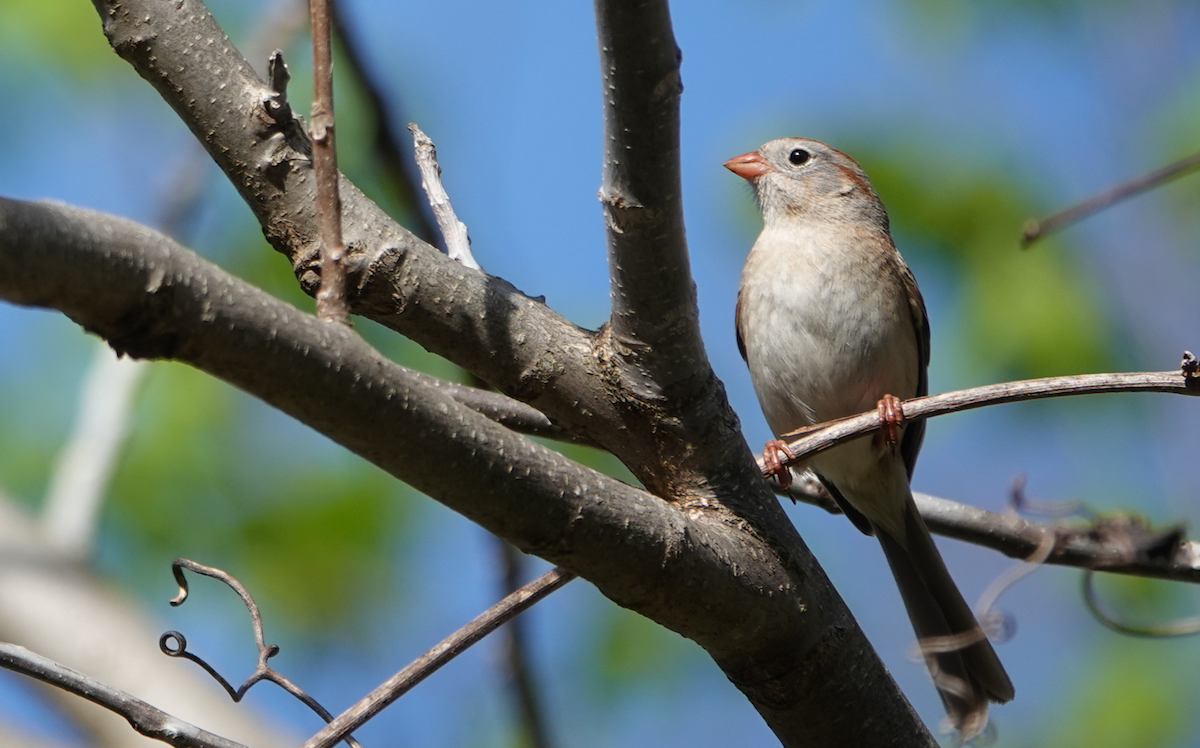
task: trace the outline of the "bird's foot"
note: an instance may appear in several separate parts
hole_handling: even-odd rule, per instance
[[[791,483],[791,471],[786,465],[796,458],[785,441],[778,439],[772,439],[766,442],[762,452],[763,466],[763,472],[765,477],[776,476],[783,488],[787,489]]]
[[[899,440],[899,430],[905,421],[901,400],[890,394],[886,394],[878,401],[877,408],[881,426],[878,437],[890,449],[894,452]]]

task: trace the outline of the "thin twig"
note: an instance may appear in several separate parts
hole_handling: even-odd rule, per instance
[[[235,577],[220,569],[203,565],[185,558],[177,558],[172,564],[172,570],[178,585],[178,594],[169,602],[173,606],[179,606],[188,598],[188,585],[183,569],[219,580],[235,592],[248,609],[251,619],[258,656],[256,667],[253,673],[236,689],[207,662],[187,649],[186,637],[176,631],[169,631],[160,636],[160,651],[171,657],[180,657],[193,661],[204,669],[227,691],[234,702],[240,702],[250,687],[263,680],[273,682],[306,705],[328,724],[333,716],[314,698],[268,664],[268,660],[278,654],[280,650],[277,645],[266,643],[261,615],[258,607],[247,589]],[[361,748],[360,744],[347,732],[340,737],[352,748]]]
[[[344,262],[345,249],[341,224],[342,213],[339,191],[339,174],[336,153],[330,29],[329,0],[309,0],[312,32],[314,92],[310,130],[312,142],[312,158],[317,184],[316,211],[321,244],[321,281],[317,296],[317,314],[319,318],[349,325],[349,309],[346,297],[346,282]]]
[[[407,125],[414,138],[415,157],[422,179],[422,186],[426,193],[445,242],[448,256],[473,269],[482,269],[472,255],[467,227],[457,218],[448,195],[441,182],[441,169],[437,159],[434,143],[414,122]]]
[[[1126,392],[1161,392],[1200,396],[1200,378],[1186,370],[1191,353],[1185,353],[1185,371],[1094,374],[1052,377],[995,384],[907,400],[902,403],[904,417],[909,420],[930,417],[977,408],[992,404],[1087,394]],[[877,411],[868,412],[812,426],[782,435],[794,457],[784,461],[788,465],[795,465],[814,455],[880,428],[880,420]]]
[[[66,666],[11,643],[0,642],[0,667],[32,677],[45,683],[88,700],[125,718],[137,732],[147,737],[175,746],[188,746],[192,748],[247,748],[243,745],[205,731],[124,692]]]
[[[511,619],[502,633],[506,679],[512,687],[513,700],[517,708],[525,743],[534,748],[550,748],[551,742],[534,677],[526,644],[528,640],[525,618],[518,616]],[[503,571],[503,588],[506,595],[519,589],[523,557],[519,550],[503,539],[498,537],[494,539]]]
[[[510,619],[575,578],[572,572],[557,567],[540,576],[506,597],[443,640],[368,694],[308,740],[301,748],[329,748],[344,735],[359,727],[435,671]]]
[[[1027,247],[1045,235],[1075,223],[1097,212],[1135,195],[1160,185],[1200,167],[1200,151],[1180,159],[1159,169],[1121,184],[1040,220],[1032,219],[1025,224],[1022,236],[1022,246]]]
[[[532,406],[501,393],[484,388],[482,379],[476,379],[482,384],[475,386],[454,382],[421,372],[411,371],[414,379],[443,391],[458,402],[495,422],[519,433],[590,446],[597,446],[584,436],[566,430],[556,425],[543,413]]]
[[[378,157],[374,161],[380,168],[386,183],[390,184],[400,205],[407,210],[412,223],[410,227],[417,236],[427,243],[436,244],[437,238],[433,217],[426,202],[419,199],[416,184],[418,178],[411,170],[412,162],[405,156],[396,136],[395,123],[401,117],[393,117],[391,111],[401,111],[394,95],[388,99],[369,71],[364,55],[346,22],[342,0],[331,0],[330,9],[333,15],[333,31],[340,47],[347,70],[363,91],[369,124],[372,129],[372,146]]]

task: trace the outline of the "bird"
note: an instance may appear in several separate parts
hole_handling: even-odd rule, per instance
[[[924,419],[905,423],[900,400],[928,394],[930,330],[924,303],[913,275],[891,239],[888,215],[863,169],[850,157],[821,141],[803,138],[780,138],[725,162],[725,167],[751,183],[762,215],[763,229],[749,252],[741,277],[735,314],[738,349],[746,362],[759,403],[775,439],[767,442],[763,461],[786,485],[791,473],[784,463],[791,455],[779,437],[808,426],[878,408],[881,430],[810,457],[804,466],[812,470],[858,529],[879,539],[953,730],[963,742],[981,734],[988,724],[988,701],[1005,703],[1016,695],[1010,678],[952,578],[914,502],[909,484],[924,434]]]

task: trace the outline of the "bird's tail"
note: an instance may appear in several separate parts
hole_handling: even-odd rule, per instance
[[[903,542],[878,527],[876,532],[897,583],[935,684],[961,740],[969,740],[983,731],[987,724],[988,701],[1007,702],[1014,697],[1014,687],[992,646],[981,630],[972,611],[955,584],[910,496],[907,501]]]

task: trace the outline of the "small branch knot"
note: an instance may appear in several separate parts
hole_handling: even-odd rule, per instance
[[[264,105],[269,115],[278,123],[290,121],[292,117],[290,106],[287,99],[287,86],[290,80],[290,73],[284,60],[282,52],[277,49],[270,56],[268,62],[268,76],[269,92],[264,99]]]
[[[1184,351],[1181,366],[1184,377],[1188,380],[1195,380],[1200,379],[1200,361],[1189,351]]]

